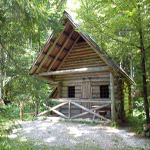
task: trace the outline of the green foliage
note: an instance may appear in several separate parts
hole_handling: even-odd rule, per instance
[[[2,75],[1,79],[2,85],[1,84],[2,92],[2,96],[3,100],[7,103],[18,100],[31,101],[31,100],[35,101],[40,100],[48,98],[50,91],[50,86],[46,84],[48,81],[40,80],[36,77],[32,77],[28,75],[29,71],[34,59],[36,58],[40,50],[46,42],[50,35],[53,30],[59,32],[62,27],[58,22],[61,16],[61,13],[64,9],[64,5],[66,1],[58,0],[53,1],[45,0],[36,1],[34,0],[27,1],[11,0],[1,0],[0,5],[0,19],[1,23],[0,30],[0,47],[1,53],[0,57],[1,59],[0,63],[1,75]]]
[[[146,135],[148,137],[150,137],[150,132],[147,132]]]
[[[140,100],[138,101],[140,104],[142,99],[138,99],[146,94],[146,90],[143,90],[143,83],[144,85],[143,79],[142,73],[143,75],[143,63],[141,66],[141,62],[145,59],[147,82],[147,92],[150,97],[150,84],[149,80],[150,74],[150,46],[149,42],[150,38],[150,28],[149,23],[150,19],[149,14],[150,9],[149,0],[143,0],[139,1],[133,0],[132,1],[128,0],[126,1],[122,0],[112,1],[108,0],[104,1],[100,0],[80,0],[81,3],[80,8],[77,9],[78,19],[80,19],[82,26],[81,30],[84,30],[87,34],[88,32],[106,53],[107,55],[112,57],[118,65],[122,64],[123,69],[130,75],[130,71],[133,70],[134,78],[137,86],[133,89],[134,93],[134,98]],[[143,45],[146,55],[141,60],[141,54],[144,50],[141,50],[141,36],[142,34]]]
[[[125,1],[121,0],[113,1],[89,0],[81,0],[81,4],[79,9],[77,9],[78,19],[81,19],[82,28],[85,32],[90,34],[95,40],[103,49],[106,53],[114,59],[116,63],[123,61],[123,68],[129,73],[130,69],[129,67],[130,61],[132,61],[135,69],[135,80],[138,86],[141,86],[142,80],[142,76],[139,76],[139,73],[141,73],[141,57],[139,47],[140,46],[139,39],[139,27],[141,23],[139,20],[139,12],[141,13],[142,23],[142,27],[145,47],[149,46],[150,34],[146,32],[150,30],[149,25],[149,14],[148,12],[150,8],[148,4],[148,0],[139,2],[139,4],[136,0],[132,1]],[[149,59],[150,48],[146,50],[147,63]],[[150,65],[147,65],[147,69],[150,69]],[[140,10],[138,9],[138,5],[140,5]]]
[[[118,123],[116,122],[111,122],[110,125],[112,127],[116,127],[114,128],[118,127]]]
[[[0,106],[0,141],[7,141],[8,139],[8,135],[10,135],[14,129],[22,127],[20,125],[15,123],[16,119],[16,117],[12,112],[11,106],[9,105],[7,106]]]
[[[58,145],[53,146],[49,146],[45,145],[41,142],[39,141],[38,143],[37,140],[35,145],[35,141],[33,141],[29,139],[27,141],[15,140],[10,140],[10,142],[6,142],[1,144],[1,141],[0,144],[0,150],[21,150],[19,149],[24,150],[49,150],[47,149],[54,150],[70,150],[73,148],[68,147],[64,145],[65,146],[56,146]],[[84,143],[82,142],[74,146],[73,149],[78,150],[80,149],[85,150],[92,150],[90,149],[98,150],[102,150],[101,145],[97,144],[93,144],[92,142],[87,140],[88,141]]]
[[[43,110],[42,104],[48,98],[51,91],[51,87],[47,82],[46,80],[41,80],[37,78],[28,75],[29,69],[40,50],[46,42],[50,35],[53,30],[59,32],[61,26],[57,23],[61,16],[60,14],[64,9],[65,1],[58,0],[51,2],[49,0],[41,1],[36,1],[32,0],[30,1],[26,1],[10,0],[12,1],[1,0],[0,3],[0,52],[1,50],[0,59],[0,70],[1,76],[0,80],[1,83],[0,88],[2,95],[0,98],[4,100],[5,104],[10,103],[13,110],[16,107],[15,111],[12,112],[19,118],[19,109],[20,101],[24,101],[24,112],[34,112],[34,106],[36,102],[38,102],[39,108],[39,112]],[[33,116],[24,116],[24,119],[31,119]]]
[[[49,149],[48,146],[47,146],[43,144],[34,144],[34,141],[32,141],[28,139],[27,141],[23,141],[16,139],[15,140],[11,140],[3,142],[4,143],[0,142],[0,150],[40,150],[38,149],[42,150],[46,150]]]
[[[130,132],[130,130],[136,132],[138,134],[142,134],[143,132],[143,124],[147,123],[146,122],[146,120],[145,119],[140,117],[139,119],[139,116],[131,116],[128,118],[127,125],[132,128],[129,129]]]

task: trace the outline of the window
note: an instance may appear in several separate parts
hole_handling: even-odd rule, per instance
[[[68,89],[68,97],[71,98],[75,98],[75,86],[69,86]]]
[[[100,98],[109,98],[109,86],[107,85],[102,85],[104,86],[100,86]]]

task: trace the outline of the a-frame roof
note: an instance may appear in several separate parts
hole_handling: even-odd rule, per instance
[[[100,57],[105,63],[117,73],[128,80],[131,83],[135,83],[133,79],[131,79],[129,75],[121,68],[118,66],[109,58],[107,56],[105,53],[88,34],[84,34],[83,32],[78,31],[79,25],[74,22],[70,15],[66,12],[64,12],[64,14],[60,22],[64,27],[65,28],[61,30],[59,34],[57,34],[53,33],[50,37],[46,44],[39,54],[38,58],[35,61],[30,69],[29,75],[30,74],[31,75],[36,74],[37,75],[40,73],[59,70],[58,69],[62,64],[70,49],[74,48],[73,47],[80,38],[83,38],[90,46]]]

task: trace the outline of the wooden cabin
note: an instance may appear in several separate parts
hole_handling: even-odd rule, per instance
[[[53,88],[53,90],[50,96],[50,101],[57,101],[61,103],[49,110],[54,113],[65,118],[91,117],[109,121],[110,120],[114,121],[114,120],[127,118],[132,112],[131,85],[135,83],[124,70],[116,65],[111,59],[107,57],[105,53],[95,42],[89,35],[83,33],[78,30],[79,26],[74,22],[70,15],[65,11],[64,14],[60,22],[64,27],[59,34],[53,33],[50,37],[45,46],[40,52],[38,57],[32,66],[30,70],[30,75],[35,75],[40,78],[44,78],[48,80]]]

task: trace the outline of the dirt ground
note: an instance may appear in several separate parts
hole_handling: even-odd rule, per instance
[[[150,150],[150,139],[140,138],[136,137],[134,133],[129,133],[124,129],[115,129],[111,127],[99,125],[93,125],[81,123],[77,123],[60,121],[59,120],[55,118],[52,119],[39,121],[24,121],[20,122],[23,128],[19,130],[15,130],[13,134],[9,137],[12,138],[19,137],[22,141],[27,139],[29,138],[35,142],[35,144],[41,144],[41,143],[49,146],[50,148],[55,149],[92,149],[92,150],[96,149],[113,150],[123,149],[126,150],[131,149]]]

